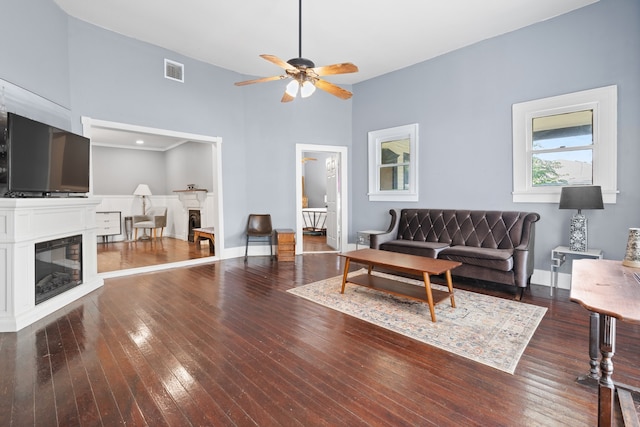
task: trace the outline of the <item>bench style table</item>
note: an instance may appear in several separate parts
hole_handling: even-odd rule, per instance
[[[461,265],[461,262],[435,259],[419,256],[372,249],[361,249],[340,254],[346,258],[341,291],[343,294],[347,282],[392,294],[428,302],[432,321],[436,323],[435,304],[449,298],[452,305],[455,309],[455,303],[451,275],[451,270]],[[382,277],[370,275],[373,267],[380,267],[395,271],[422,276],[425,285],[424,289],[417,286]],[[445,273],[448,288],[448,292],[432,290],[431,286],[430,275],[437,275]],[[351,261],[368,265],[368,273],[348,278],[348,274]]]
[[[197,245],[201,239],[205,239],[209,241],[209,249],[211,254],[215,256],[215,238],[214,227],[206,227],[202,228],[193,228],[194,237],[194,241]]]

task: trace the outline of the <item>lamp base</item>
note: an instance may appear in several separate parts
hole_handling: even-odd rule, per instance
[[[584,215],[580,213],[576,213],[571,219],[570,228],[569,245],[569,249],[572,251],[583,252],[587,251],[587,219]]]

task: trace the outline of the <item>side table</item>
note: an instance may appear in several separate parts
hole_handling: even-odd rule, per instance
[[[558,272],[558,268],[562,266],[565,263],[567,254],[568,255],[585,258],[598,259],[603,259],[603,251],[599,249],[590,249],[586,251],[572,251],[569,247],[563,246],[558,246],[551,251],[551,267],[550,269],[551,277],[550,296],[553,296],[555,287],[557,290]]]
[[[295,261],[295,231],[291,229],[276,229],[275,231],[277,246],[277,261]]]
[[[380,234],[384,233],[384,231],[374,230],[366,230],[362,231],[358,231],[357,233],[356,250],[359,249],[358,245],[362,245],[367,247],[365,248],[370,248],[370,236],[373,234]]]

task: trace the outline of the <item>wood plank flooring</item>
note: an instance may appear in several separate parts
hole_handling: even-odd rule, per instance
[[[478,364],[291,295],[286,289],[340,274],[344,259],[334,254],[297,255],[295,263],[270,262],[269,257],[251,257],[245,265],[241,257],[197,266],[105,280],[105,286],[17,333],[0,333],[0,426],[256,426],[564,426],[596,425],[597,389],[576,384],[575,377],[588,371],[588,311],[569,301],[565,290],[553,300],[548,297],[548,288],[535,286],[525,294],[523,302],[549,307],[548,311],[512,375]],[[614,378],[640,387],[640,328],[619,322]],[[506,298],[514,298],[505,288],[457,282],[456,286]]]
[[[183,261],[211,256],[209,250],[208,241],[202,240],[198,244],[168,237],[164,237],[153,240],[144,240],[128,242],[115,242],[101,243],[97,244],[98,272],[101,273],[128,269]]]
[[[203,240],[197,244],[173,238],[165,237],[161,239],[129,242],[113,242],[101,243],[97,244],[98,262],[98,272],[102,273],[135,268],[183,261],[211,256],[209,249],[209,241]],[[303,235],[303,249],[304,253],[334,251],[331,247],[326,244],[326,236]]]

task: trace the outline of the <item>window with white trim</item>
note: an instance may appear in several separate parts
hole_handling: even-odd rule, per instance
[[[561,187],[573,185],[601,185],[605,203],[615,203],[617,186],[617,86],[608,86],[564,95],[521,103],[513,105],[513,202],[539,202],[558,203]]]
[[[369,201],[418,201],[418,182],[417,153],[418,124],[413,124],[368,132],[369,154]]]

